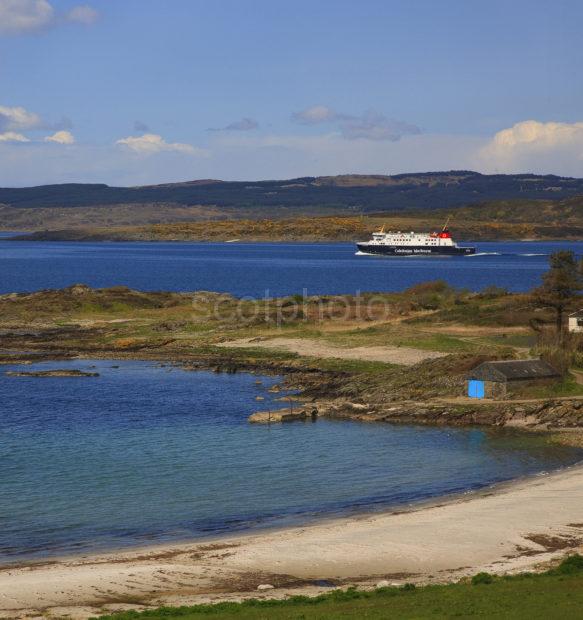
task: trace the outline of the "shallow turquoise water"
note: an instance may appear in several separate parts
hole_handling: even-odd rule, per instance
[[[222,375],[206,372],[188,372],[144,362],[79,361],[25,365],[24,370],[65,367],[99,371],[99,378],[9,378],[3,373],[15,367],[0,367],[0,555],[6,560],[211,535],[263,525],[276,525],[316,517],[384,507],[487,486],[495,482],[570,465],[582,458],[582,451],[507,432],[384,425],[326,421],[267,426],[249,425],[246,420],[251,411],[267,408],[279,394],[269,394],[266,388],[277,381],[246,374]],[[257,394],[266,397],[264,402],[255,402]]]

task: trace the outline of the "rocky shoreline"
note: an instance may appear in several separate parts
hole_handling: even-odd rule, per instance
[[[299,403],[280,412],[267,412],[255,419],[269,422],[313,419],[320,417],[400,424],[501,427],[540,431],[583,429],[583,389],[569,384],[564,391],[537,391],[538,398],[511,398],[501,401],[478,401],[464,397],[467,372],[486,360],[515,358],[523,356],[529,335],[524,324],[531,317],[540,318],[524,296],[494,291],[484,295],[463,293],[439,283],[425,283],[402,293],[337,299],[301,298],[301,316],[286,318],[285,309],[300,302],[292,298],[267,300],[260,316],[245,314],[242,301],[225,294],[200,291],[195,293],[149,292],[120,287],[99,290],[80,284],[63,289],[0,296],[0,366],[83,359],[142,360],[179,367],[186,371],[245,372],[281,377],[282,387],[296,393]],[[385,354],[386,350],[414,350],[419,357],[409,363],[367,359],[364,355],[381,342]],[[362,299],[372,304],[370,316],[358,313]],[[32,375],[24,368],[5,368],[19,376]],[[46,376],[47,363],[42,369],[30,368],[36,376]],[[293,341],[297,348],[290,349],[281,344]],[[474,317],[480,315],[481,325],[473,325]],[[214,313],[218,305],[229,312]],[[64,376],[59,369],[50,376]]]
[[[233,359],[227,355],[213,354],[195,356],[179,355],[162,356],[159,351],[102,351],[85,351],[81,354],[47,351],[0,353],[0,364],[16,364],[67,359],[128,359],[145,360],[177,366],[186,371],[207,371],[231,373],[246,372],[281,376],[283,388],[297,391],[295,400],[300,401],[291,409],[287,407],[269,412],[256,412],[253,422],[273,423],[300,420],[314,420],[319,417],[366,422],[419,425],[504,427],[533,431],[583,430],[583,397],[571,397],[526,401],[519,400],[470,402],[460,397],[448,399],[431,396],[426,399],[390,401],[379,400],[377,392],[371,393],[368,401],[365,389],[356,401],[338,397],[338,386],[347,381],[349,375],[342,371],[320,370],[299,361]],[[82,376],[78,372],[67,370],[29,372],[23,371],[9,373],[20,376]]]
[[[474,404],[456,404],[436,402],[415,402],[395,403],[391,405],[375,405],[336,400],[315,402],[297,407],[291,412],[289,408],[268,412],[258,412],[250,416],[249,423],[274,423],[315,420],[319,418],[365,422],[414,425],[455,426],[472,426],[506,428],[537,432],[581,431],[564,437],[562,442],[580,445],[583,437],[583,399],[557,399],[543,402],[498,402]]]
[[[404,424],[422,424],[460,426],[488,426],[517,428],[540,431],[573,428],[583,428],[583,399],[558,399],[549,401],[528,403],[496,402],[481,404],[411,403],[405,403],[378,407],[352,403],[330,403],[322,405],[318,408],[318,415],[338,419],[347,419],[371,422],[386,422]]]

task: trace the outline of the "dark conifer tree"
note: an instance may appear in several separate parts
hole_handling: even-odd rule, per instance
[[[554,311],[557,336],[559,343],[563,343],[564,329],[564,313],[576,296],[583,288],[583,275],[581,265],[576,259],[573,251],[562,250],[549,255],[549,269],[543,276],[543,284],[532,292],[535,302]]]

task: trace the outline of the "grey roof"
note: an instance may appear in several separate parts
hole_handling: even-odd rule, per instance
[[[491,361],[482,363],[470,371],[468,378],[488,380],[512,380],[546,378],[557,377],[561,374],[548,363],[540,359],[526,359],[528,360]]]

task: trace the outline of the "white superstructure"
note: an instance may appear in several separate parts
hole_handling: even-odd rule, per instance
[[[411,246],[420,247],[452,247],[454,243],[449,232],[447,231],[428,233],[422,233],[394,231],[385,232],[383,228],[381,231],[372,233],[372,239],[367,243],[370,245],[385,245],[403,247]]]

